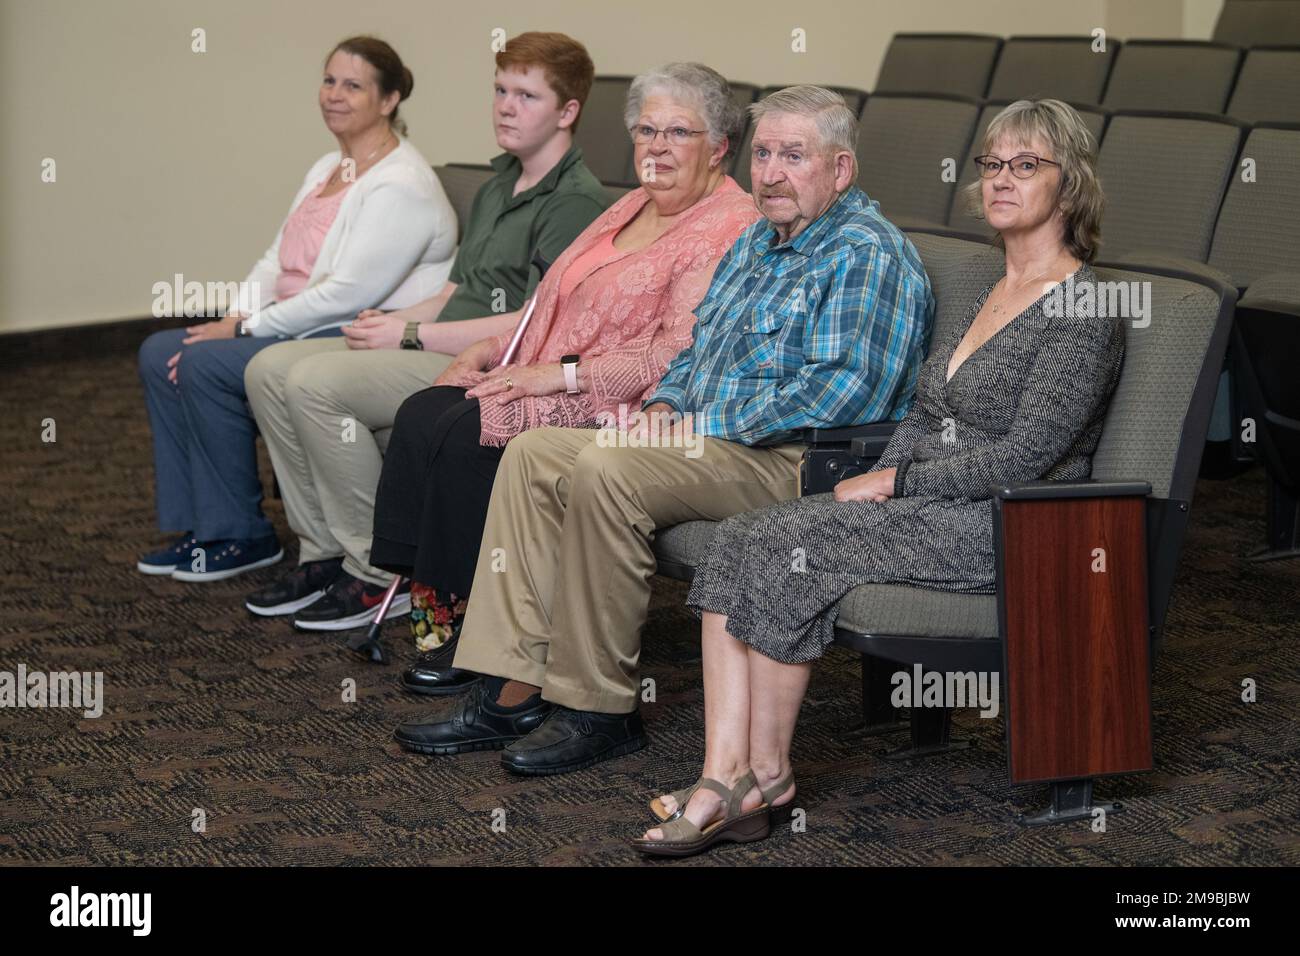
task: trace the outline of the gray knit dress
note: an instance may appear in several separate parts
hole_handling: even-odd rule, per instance
[[[1039,479],[1074,480],[1088,478],[1108,399],[1118,379],[1124,353],[1124,324],[1114,317],[1050,317],[1042,298],[1014,318],[964,361],[946,382],[947,368],[954,351],[990,293],[990,285],[944,339],[934,342],[919,375],[915,400],[873,470],[897,468],[894,497],[882,502],[836,502],[830,493],[800,498],[723,520],[697,570],[687,601],[689,608],[727,615],[729,633],[770,658],[790,664],[817,659],[832,641],[839,600],[855,587],[867,583],[898,583],[948,591],[989,592],[994,586],[991,487],[1002,482]],[[1097,278],[1086,264],[1072,276],[1075,289]]]

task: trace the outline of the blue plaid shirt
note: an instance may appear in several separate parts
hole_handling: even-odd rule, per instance
[[[773,226],[763,219],[745,231],[723,257],[696,312],[693,344],[677,355],[647,403],[664,402],[680,412],[693,412],[695,433],[754,445],[796,441],[800,429],[839,427],[875,421],[902,419],[910,407],[935,310],[929,281],[916,249],[879,211],[879,205],[854,186],[792,241],[777,244]]]

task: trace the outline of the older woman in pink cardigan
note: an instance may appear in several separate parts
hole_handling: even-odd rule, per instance
[[[495,474],[508,440],[526,430],[545,426],[594,427],[606,413],[617,415],[620,404],[639,408],[676,354],[690,343],[697,307],[723,254],[759,216],[750,196],[725,172],[725,161],[738,144],[742,115],[724,78],[700,64],[673,64],[640,77],[631,85],[626,114],[641,183],[584,230],[553,264],[538,288],[534,313],[510,365],[500,364],[512,335],[484,339],[463,352],[432,387],[409,397],[398,411],[377,492],[371,563],[412,579],[412,625],[421,649],[430,652],[402,677],[410,690],[429,694],[463,689],[424,682],[430,666],[450,662],[473,576]]]

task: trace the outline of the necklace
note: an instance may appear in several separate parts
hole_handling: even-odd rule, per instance
[[[1030,283],[1039,278],[1047,274],[1050,270],[1050,265],[1049,268],[1016,285],[1011,292],[1002,296],[1002,303],[1005,303],[1010,297]],[[996,315],[1002,311],[1003,307],[1001,303],[992,304],[991,311]]]

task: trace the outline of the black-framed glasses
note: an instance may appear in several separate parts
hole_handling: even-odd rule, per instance
[[[661,130],[648,125],[641,124],[628,127],[635,143],[640,144],[647,144],[652,143],[658,135],[662,133],[667,143],[673,146],[682,146],[687,144],[692,137],[704,134],[707,130],[692,130],[679,126],[674,126]]]
[[[1004,165],[1009,165],[1013,176],[1021,180],[1032,178],[1037,172],[1041,164],[1060,166],[1057,162],[1031,154],[1020,154],[1008,160],[1004,160],[991,154],[974,157],[973,161],[977,167],[982,178],[989,179],[996,177],[1001,171]]]

